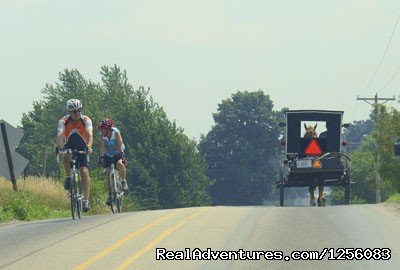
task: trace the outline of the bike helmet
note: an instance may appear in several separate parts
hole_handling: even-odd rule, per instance
[[[67,103],[66,107],[68,111],[77,110],[81,110],[82,108],[82,104],[80,100],[76,99],[71,99],[67,101]]]
[[[103,120],[102,120],[97,127],[97,129],[112,129],[110,128],[114,127],[114,120],[113,122],[112,118],[107,118]]]

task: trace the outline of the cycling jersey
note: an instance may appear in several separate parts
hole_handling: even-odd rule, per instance
[[[89,138],[88,129],[92,127],[92,121],[88,116],[82,115],[78,121],[73,121],[69,115],[66,115],[59,120],[58,125],[58,131],[63,133],[67,141],[66,145],[70,146],[72,149],[85,150],[88,143]]]
[[[121,154],[118,148],[118,144],[116,138],[116,134],[120,133],[120,131],[115,127],[111,127],[112,133],[110,138],[106,137],[108,136],[103,136],[103,139],[102,137],[104,144],[105,152],[104,154],[108,156],[114,156],[119,155]],[[124,143],[122,146],[122,152],[125,148]]]

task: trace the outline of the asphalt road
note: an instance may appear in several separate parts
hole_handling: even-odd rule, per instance
[[[208,207],[150,211],[94,216],[86,216],[81,220],[62,219],[19,223],[0,226],[0,269],[202,269],[379,269],[400,269],[400,214],[390,207],[379,205],[353,205],[320,208],[314,207]],[[342,252],[338,248],[363,248],[357,251],[358,256],[381,258],[390,256],[390,260],[327,260],[337,258]],[[325,255],[322,260],[295,260],[289,256],[293,253],[297,256],[308,257]],[[180,260],[156,260],[157,248],[160,259],[174,258]],[[296,251],[318,251],[318,253],[296,253]],[[238,260],[248,255],[255,260]],[[347,257],[351,258],[353,251],[348,249]],[[205,260],[213,256],[218,260]],[[190,257],[198,260],[181,260]],[[384,248],[391,249],[382,251],[376,248]],[[270,258],[280,259],[275,261]]]

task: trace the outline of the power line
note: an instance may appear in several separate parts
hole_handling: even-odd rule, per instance
[[[382,92],[385,88],[386,90],[386,87],[390,85],[390,84],[393,80],[398,74],[400,71],[400,64],[399,66],[395,72],[392,76],[387,82],[383,88],[379,91],[376,93],[378,93]]]
[[[351,120],[350,124],[351,123],[355,122],[354,121],[355,115],[357,110],[357,106],[358,104],[355,100],[355,105],[353,106],[353,110]]]
[[[362,92],[363,93],[367,92],[366,91],[370,86],[374,80],[383,62],[388,50],[395,32],[399,21],[400,19],[400,12],[397,18],[391,34],[388,42],[383,55],[371,79]]]

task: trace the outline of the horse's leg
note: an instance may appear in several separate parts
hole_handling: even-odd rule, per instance
[[[322,185],[317,186],[319,187],[318,205],[319,206],[325,206],[326,199],[325,199],[323,191],[324,191],[324,186]]]
[[[314,187],[309,186],[311,187],[309,187],[310,201],[310,206],[315,206],[315,202],[314,191]]]

